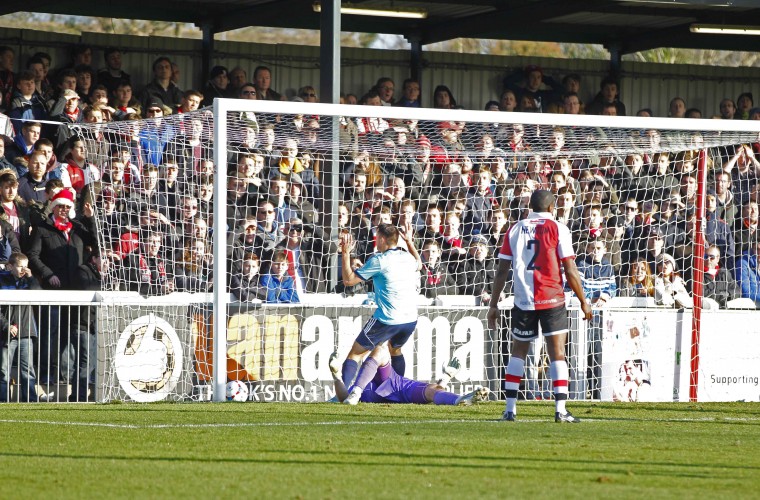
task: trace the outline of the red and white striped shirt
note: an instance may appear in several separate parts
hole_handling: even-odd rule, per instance
[[[515,306],[522,310],[542,310],[557,307],[565,302],[562,271],[560,265],[561,260],[575,257],[570,230],[565,225],[554,220],[551,214],[543,212],[531,212],[528,217],[511,227],[498,257],[513,261]]]

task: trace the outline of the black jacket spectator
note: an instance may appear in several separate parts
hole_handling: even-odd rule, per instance
[[[428,264],[424,264],[421,270],[420,293],[426,297],[434,299],[440,295],[457,295],[457,289],[456,282],[447,270],[447,266],[443,263],[439,262],[434,268]]]
[[[8,336],[8,332],[10,325],[18,325],[18,336],[22,338],[37,337],[36,323],[33,312],[34,306],[30,305],[0,305],[0,345],[4,344]],[[10,271],[0,271],[0,289],[5,290],[40,290],[39,282],[33,277],[27,276],[17,280]]]
[[[256,274],[251,278],[237,274],[232,274],[230,278],[230,292],[241,302],[248,302],[256,299],[264,301],[266,300],[266,289],[261,287],[260,282],[260,275]]]
[[[726,268],[718,268],[716,275],[706,272],[704,274],[704,296],[712,299],[719,303],[721,308],[725,308],[728,302],[741,296],[739,288],[736,282]]]
[[[472,245],[483,248],[475,250],[471,247],[470,254],[467,259],[457,270],[456,274],[459,293],[465,295],[481,296],[484,294],[490,294],[491,285],[495,276],[495,272],[492,259],[486,258],[487,247],[483,244],[478,243]],[[482,252],[482,260],[476,257],[475,252]]]
[[[85,257],[88,247],[96,247],[96,231],[93,218],[85,217],[81,220],[71,220],[72,226],[68,240],[61,230],[57,229],[50,218],[46,219],[32,231],[30,247],[27,252],[30,267],[45,289],[58,289],[49,283],[50,277],[57,276],[60,281],[60,290],[74,290],[78,288],[78,268],[86,261]]]
[[[7,262],[11,254],[15,252],[21,252],[20,244],[11,224],[4,220],[0,219],[0,262]]]
[[[45,192],[45,186],[48,180],[44,178],[39,181],[35,181],[28,171],[27,174],[20,178],[19,181],[18,194],[26,203],[35,202],[39,204],[44,204],[47,199]]]
[[[123,267],[125,276],[126,286],[129,291],[136,291],[145,296],[164,295],[171,292],[172,288],[168,284],[171,280],[164,259],[160,257],[153,257],[136,253],[131,253],[123,260]]]

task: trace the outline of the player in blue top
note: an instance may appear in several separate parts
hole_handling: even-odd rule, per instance
[[[481,386],[476,386],[473,391],[463,395],[459,395],[447,391],[446,386],[450,380],[459,370],[460,364],[456,358],[452,358],[448,364],[444,366],[442,376],[434,383],[420,382],[401,376],[394,371],[390,363],[387,343],[383,343],[374,349],[370,355],[365,361],[372,360],[379,364],[375,377],[366,386],[360,394],[360,401],[367,403],[394,403],[452,405],[470,405],[475,402],[482,402],[488,399],[489,390]],[[341,367],[337,352],[333,352],[330,358],[329,365],[334,379],[336,394],[339,401],[344,402],[348,399],[348,392],[339,374]]]
[[[377,308],[373,315],[364,326],[354,343],[342,368],[342,375],[345,385],[350,387],[345,403],[354,405],[358,403],[364,388],[376,375],[378,363],[372,357],[358,369],[365,354],[384,342],[389,341],[391,364],[395,372],[403,376],[406,368],[401,348],[414,332],[418,318],[417,304],[418,298],[419,274],[422,264],[413,241],[414,235],[411,222],[407,222],[402,231],[390,224],[380,224],[377,229],[376,240],[377,253],[368,259],[364,266],[354,271],[351,266],[351,251],[354,244],[350,233],[341,233],[340,244],[342,255],[342,281],[347,288],[372,278]],[[403,239],[406,249],[399,246],[399,239]]]

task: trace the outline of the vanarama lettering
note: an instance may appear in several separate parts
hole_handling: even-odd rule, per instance
[[[337,311],[336,315],[311,314],[306,309],[302,315],[277,314],[275,308],[230,315],[227,335],[228,378],[243,381],[249,386],[249,399],[253,401],[325,401],[333,397],[334,393],[328,359],[337,345],[340,352],[347,352],[363,323],[364,309],[348,307]],[[463,383],[482,384],[487,380],[485,360],[486,346],[485,310],[470,311],[453,320],[447,315],[430,309],[426,314],[421,311],[415,334],[405,347],[408,366],[408,377],[420,380],[431,380],[439,375],[437,368],[454,356],[464,363],[452,390],[458,391]]]

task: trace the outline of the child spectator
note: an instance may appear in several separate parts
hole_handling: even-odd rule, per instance
[[[261,280],[261,286],[266,289],[266,303],[299,303],[300,301],[293,278],[288,275],[288,262],[287,257],[284,251],[278,251],[274,253],[269,273],[263,276]]]
[[[246,253],[243,258],[241,272],[232,274],[230,280],[230,292],[241,302],[253,302],[257,300],[266,300],[267,296],[266,290],[261,286],[259,273],[260,267],[260,259],[255,253]]]
[[[441,295],[455,295],[457,292],[455,280],[449,273],[446,267],[441,261],[441,250],[437,242],[433,240],[428,240],[423,246],[421,253],[421,258],[422,262],[420,292],[428,298],[434,299]]]
[[[736,102],[736,111],[734,117],[736,119],[741,119],[745,120],[750,118],[750,110],[754,108],[753,101],[753,97],[752,93],[748,92],[744,92],[739,95]]]
[[[34,340],[37,336],[37,326],[34,318],[32,305],[1,305],[0,310],[0,401],[9,401],[9,384],[13,377],[19,382],[22,402],[36,402],[38,399],[36,391],[36,377],[34,367]],[[13,290],[39,290],[39,285],[28,266],[28,258],[22,253],[14,252],[10,257],[6,270],[0,271],[0,289]],[[17,364],[17,371],[12,370],[13,364]]]

